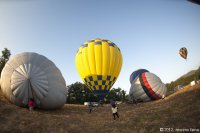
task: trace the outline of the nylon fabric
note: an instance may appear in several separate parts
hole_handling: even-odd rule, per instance
[[[167,89],[165,85],[162,82],[159,77],[158,78],[155,74],[148,72],[144,72],[142,73],[134,79],[134,82],[132,82],[129,93],[129,98],[130,100],[133,99],[140,101],[144,101],[144,102],[153,100],[157,100],[161,98],[162,98],[163,95],[166,95]]]
[[[1,74],[1,88],[3,93],[6,97],[9,100],[13,103],[19,106],[26,106],[28,103],[28,99],[32,98],[34,99],[36,103],[36,107],[46,109],[53,109],[62,107],[65,104],[66,100],[66,84],[64,79],[60,71],[55,65],[54,63],[45,57],[36,53],[28,52],[24,52],[26,53],[22,53],[12,56],[6,64]]]
[[[102,95],[101,91],[106,90],[110,90],[110,89],[116,80],[120,72],[122,65],[122,56],[119,48],[112,42],[108,40],[102,39],[96,38],[98,39],[93,39],[85,42],[79,49],[76,55],[76,57],[75,61],[77,70],[80,76],[86,85],[98,95],[98,90],[100,95]],[[106,78],[106,79],[97,79],[95,78],[99,76],[103,77],[101,78]],[[108,83],[110,84],[102,85],[103,82]],[[94,79],[95,80],[90,80],[90,78]],[[109,78],[107,79],[108,76]]]

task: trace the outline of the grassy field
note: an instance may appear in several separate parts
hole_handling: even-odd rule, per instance
[[[124,104],[118,105],[119,111],[120,119],[114,121],[112,118],[111,108],[110,105],[105,105],[102,107],[95,108],[90,115],[88,112],[88,108],[82,105],[65,105],[62,109],[56,110],[41,110],[37,109],[32,113],[27,110],[28,109],[18,107],[10,103],[0,94],[0,132],[24,132],[29,133],[33,132],[35,133],[39,132],[58,133],[112,133],[134,133],[153,132],[151,133],[160,132],[160,127],[167,132],[170,132],[167,130],[172,130],[176,132],[187,129],[192,130],[189,128],[200,130],[200,84],[192,87],[188,87],[174,93],[162,100],[144,103],[136,104]]]

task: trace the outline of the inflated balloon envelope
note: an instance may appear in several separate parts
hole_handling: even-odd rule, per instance
[[[138,75],[138,71],[135,71],[137,75],[134,80],[134,81],[131,82],[131,87],[129,93],[129,99],[133,100],[133,99],[137,101],[144,101],[144,102],[153,100],[157,100],[162,98],[166,95],[167,89],[165,85],[161,80],[159,77],[152,73],[151,73],[144,69],[139,69],[139,73]],[[140,71],[141,70],[143,71]]]
[[[19,106],[26,106],[28,102],[28,99],[33,98],[36,103],[36,107],[44,109],[54,109],[62,107],[65,104],[66,100],[66,86],[65,81],[60,71],[55,65],[54,63],[45,57],[36,53],[29,52],[25,52],[25,53],[18,54],[14,56],[12,56],[6,64],[1,74],[1,88],[3,93],[6,97],[9,100],[13,103]]]
[[[130,83],[134,82],[134,81],[138,76],[144,72],[150,72],[148,70],[144,69],[139,69],[133,72],[132,73],[130,76]]]
[[[86,42],[82,45],[80,47],[77,52],[75,61],[77,70],[84,83],[91,89],[94,94],[98,96],[99,100],[103,100],[104,98],[108,93],[110,89],[116,81],[121,69],[122,65],[122,55],[120,50],[117,46],[117,45],[112,42],[111,41],[97,38]]]
[[[187,59],[187,57],[188,53],[187,48],[183,47],[181,49],[180,47],[179,53],[182,58]]]

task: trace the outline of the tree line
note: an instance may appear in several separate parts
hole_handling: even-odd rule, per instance
[[[99,102],[99,100],[95,94],[94,96],[94,94],[86,85],[79,82],[77,82],[68,86],[67,87],[67,99],[66,103],[73,104],[83,104],[85,102]],[[107,103],[108,103],[111,101],[109,100],[120,101],[124,102],[128,100],[128,95],[126,95],[126,91],[122,90],[119,86],[118,88],[113,88],[113,89],[109,91],[108,95],[104,98],[104,102]]]

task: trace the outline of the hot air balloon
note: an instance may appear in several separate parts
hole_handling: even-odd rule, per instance
[[[187,55],[188,53],[186,48],[184,47],[180,49],[179,52],[180,56],[184,58],[185,59],[187,59]]]
[[[5,97],[11,102],[19,106],[25,107],[28,103],[29,99],[33,98],[36,104],[36,107],[44,109],[54,109],[62,107],[65,104],[66,100],[66,86],[65,81],[60,71],[55,65],[54,63],[45,57],[36,53],[26,52],[11,57],[6,64],[1,74],[1,89]]]
[[[112,42],[111,41],[97,38],[89,41],[87,41],[79,48],[77,53],[76,55],[75,62],[77,70],[84,83],[90,88],[99,99],[99,100],[103,100],[104,98],[108,93],[110,89],[115,82],[116,81],[121,69],[122,65],[122,55],[119,48],[118,49],[117,45]]]
[[[136,76],[135,82],[132,82],[129,94],[129,99],[133,99],[137,101],[141,101],[145,102],[148,101],[161,99],[162,97],[166,95],[167,90],[166,86],[162,82],[159,77],[152,73],[148,72],[142,72],[137,78]]]
[[[135,71],[130,75],[130,83],[132,83],[141,73],[146,72],[150,72],[148,70],[144,69],[139,69]]]

